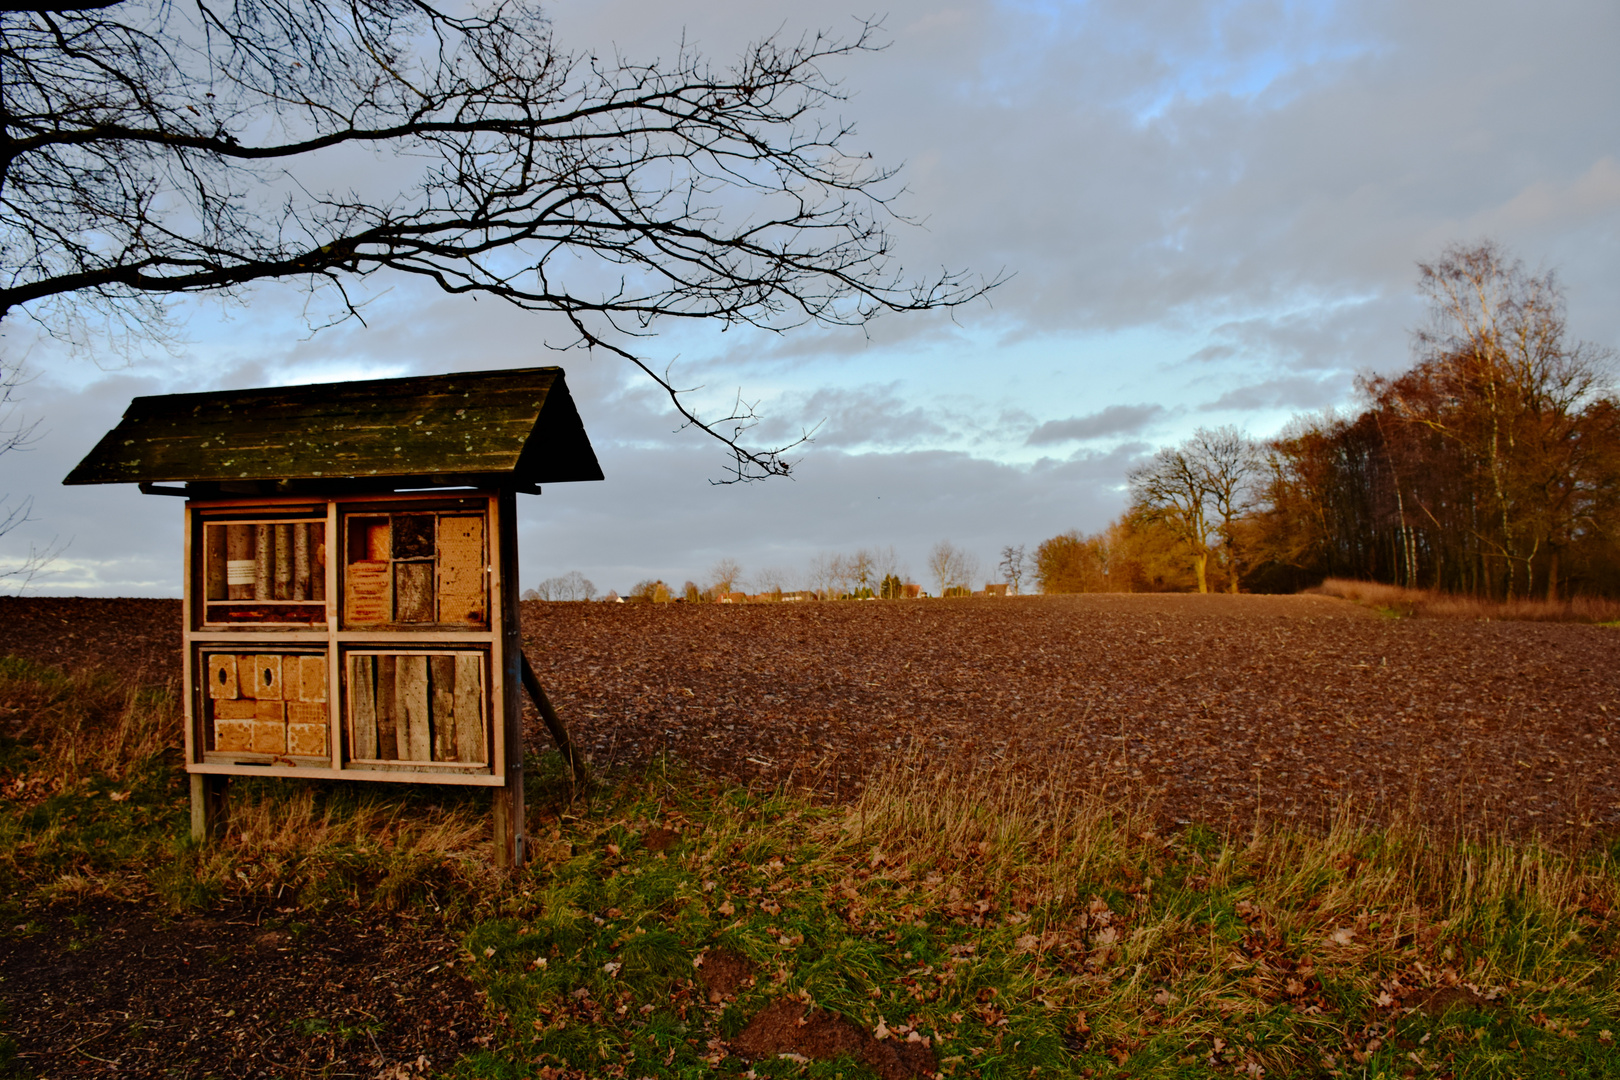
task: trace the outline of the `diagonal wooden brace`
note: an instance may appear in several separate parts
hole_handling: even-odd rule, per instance
[[[583,783],[588,779],[587,763],[574,747],[564,724],[549,700],[526,654],[520,654],[522,681],[559,751],[571,767],[576,782]]]

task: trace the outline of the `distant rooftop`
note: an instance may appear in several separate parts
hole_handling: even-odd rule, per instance
[[[603,480],[603,475],[559,366],[260,389],[135,397],[121,420],[65,479],[64,484],[184,482],[191,494],[367,490],[438,486],[534,488],[543,483]]]

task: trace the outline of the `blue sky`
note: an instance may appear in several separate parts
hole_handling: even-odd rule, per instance
[[[1536,267],[1559,269],[1574,336],[1620,346],[1620,68],[1609,53],[1620,38],[1620,9],[1612,3],[897,3],[883,18],[888,49],[838,64],[858,148],[905,169],[898,256],[921,275],[941,266],[1009,277],[985,302],[947,316],[882,317],[864,331],[806,328],[782,335],[667,326],[645,349],[715,407],[740,394],[759,403],[762,438],[819,427],[792,481],[716,488],[725,459],[698,434],[681,431],[651,385],[613,360],[540,348],[567,335],[546,317],[429,293],[409,282],[378,282],[366,320],[310,334],[307,298],[291,287],[263,288],[231,307],[203,301],[177,309],[183,333],[171,352],[71,354],[14,321],[2,345],[34,375],[21,406],[43,433],[33,450],[0,457],[0,492],[34,500],[34,521],[0,539],[0,560],[54,540],[68,546],[34,592],[178,595],[180,517],[176,503],[114,488],[62,489],[59,480],[137,394],[561,362],[608,476],[604,484],[555,486],[523,506],[524,582],[579,569],[605,590],[651,577],[701,580],[719,557],[737,558],[746,571],[803,569],[817,552],[892,545],[918,577],[937,539],[969,547],[987,569],[1004,543],[1030,545],[1067,528],[1098,529],[1121,509],[1123,477],[1133,460],[1206,424],[1234,423],[1268,436],[1295,414],[1351,403],[1356,372],[1400,368],[1423,313],[1412,292],[1418,263],[1453,243],[1494,237]],[[720,60],[770,32],[849,28],[859,11],[766,2],[671,5],[632,0],[563,0],[550,8],[561,47],[667,57],[681,36]]]

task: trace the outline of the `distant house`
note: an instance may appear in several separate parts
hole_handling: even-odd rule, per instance
[[[902,586],[902,597],[905,599],[919,599],[922,595],[922,590],[920,584],[914,583],[907,583]]]
[[[1008,595],[1009,583],[1001,583],[997,584],[987,583],[984,591],[984,595],[992,597],[1005,597]]]

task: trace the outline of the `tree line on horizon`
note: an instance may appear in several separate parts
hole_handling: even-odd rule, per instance
[[[1097,533],[1066,532],[1038,545],[1033,576],[1043,592],[1140,591],[1294,591],[1332,576],[1504,599],[1620,595],[1620,403],[1613,390],[1613,351],[1567,338],[1564,297],[1553,273],[1532,275],[1494,243],[1449,248],[1435,264],[1420,264],[1419,290],[1429,304],[1430,323],[1414,335],[1414,364],[1398,376],[1362,375],[1358,410],[1295,417],[1276,438],[1258,442],[1234,427],[1201,429],[1179,446],[1164,448],[1129,474],[1130,505],[1118,519]]]

